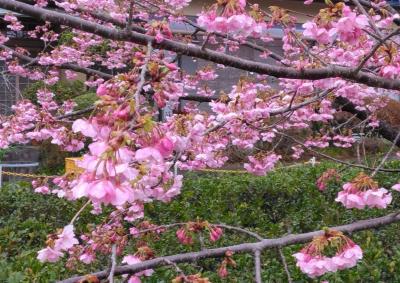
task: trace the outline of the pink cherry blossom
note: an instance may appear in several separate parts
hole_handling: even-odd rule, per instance
[[[391,187],[392,189],[400,192],[400,183],[396,184]]]
[[[374,208],[378,208],[382,209],[387,207],[391,203],[392,199],[390,192],[383,188],[370,189],[362,191],[357,189],[352,183],[347,183],[343,185],[343,190],[339,192],[337,197],[334,201],[340,202],[347,208],[352,208],[363,209],[366,207]]]
[[[352,43],[356,41],[362,33],[362,29],[368,25],[368,18],[364,15],[358,15],[354,12],[353,12],[349,6],[345,6],[343,9],[343,16],[338,22],[334,24],[334,28],[329,32],[332,34],[338,34],[340,39],[345,42]]]
[[[326,247],[331,245],[329,233],[324,236],[315,237],[312,242],[298,253],[293,254],[297,261],[296,266],[300,268],[300,270],[311,278],[319,277],[327,273],[354,267],[357,263],[363,257],[363,253],[360,247],[352,242],[352,241],[339,232],[334,232],[333,237],[338,237],[343,239],[343,241],[340,245],[333,244],[332,248],[337,249],[336,254],[332,257],[324,256],[323,252]]]
[[[73,224],[72,226],[71,224],[64,227],[62,232],[59,236],[58,234],[58,238],[55,242],[55,249],[58,250],[68,250],[75,245],[78,244],[78,240],[75,237],[75,235],[73,231],[74,229]]]
[[[83,254],[79,257],[79,259],[80,261],[86,264],[89,264],[93,262],[95,258],[93,254],[91,253],[87,253],[87,252]]]
[[[281,157],[280,155],[272,154],[271,154],[261,158],[258,158],[251,156],[249,158],[250,163],[245,163],[244,166],[245,169],[253,174],[261,176],[266,175],[266,173],[272,170],[275,166],[276,162],[278,162]]]
[[[174,144],[173,143],[169,138],[165,137],[161,139],[160,139],[156,145],[155,146],[155,147],[160,153],[163,157],[168,157],[172,152],[174,148]]]
[[[142,262],[142,260],[138,257],[134,255],[128,255],[123,258],[122,263],[127,263],[125,264],[133,265]],[[152,269],[148,269],[134,274],[134,276],[140,277],[141,276],[150,276],[152,275],[154,271]]]
[[[303,24],[304,32],[303,31],[304,36],[308,37],[315,40],[320,43],[325,44],[327,44],[331,42],[331,38],[328,31],[324,28],[321,28],[317,26],[314,22],[305,22],[307,23]]]
[[[63,254],[63,253],[57,250],[53,249],[49,247],[46,247],[38,252],[38,254],[37,259],[41,262],[57,262],[59,259]]]
[[[335,265],[336,265],[338,270],[340,270],[354,267],[357,263],[363,257],[363,253],[361,249],[358,245],[353,245],[349,247],[348,247],[338,254],[333,257],[332,260]]]
[[[302,272],[306,274],[312,278],[318,277],[326,273],[330,272],[334,272],[337,270],[337,266],[334,264],[330,258],[321,256],[315,257],[305,253],[301,252],[293,255],[297,261],[296,266],[298,266]]]

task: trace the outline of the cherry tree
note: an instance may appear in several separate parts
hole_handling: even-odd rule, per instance
[[[56,177],[34,180],[33,185],[36,193],[53,194],[71,201],[83,198],[88,200],[67,226],[51,234],[37,257],[41,262],[54,262],[67,257],[67,267],[73,269],[78,263],[91,264],[100,256],[111,256],[111,268],[92,274],[66,279],[62,282],[78,282],[107,279],[113,283],[116,276],[125,276],[129,283],[140,282],[140,277],[151,276],[154,268],[169,265],[176,269],[178,275],[172,282],[210,282],[199,274],[184,274],[177,264],[208,258],[224,258],[216,271],[222,277],[228,276],[228,268],[235,266],[234,253],[250,253],[254,254],[255,282],[261,282],[261,256],[262,250],[309,242],[294,256],[300,270],[312,278],[355,266],[364,252],[345,233],[383,226],[400,220],[398,213],[307,233],[290,235],[275,239],[267,239],[246,229],[199,220],[187,223],[176,223],[159,226],[143,221],[145,204],[154,201],[169,202],[180,193],[185,171],[222,167],[228,160],[227,148],[233,146],[248,153],[243,168],[254,175],[265,175],[274,168],[282,157],[276,149],[283,140],[293,141],[292,158],[297,160],[306,152],[360,169],[360,174],[343,185],[335,200],[350,209],[388,208],[392,201],[392,194],[400,190],[400,183],[384,189],[373,179],[378,172],[400,172],[384,166],[400,144],[400,133],[387,122],[379,120],[378,113],[388,102],[387,94],[400,95],[399,15],[388,3],[378,0],[326,1],[326,7],[308,19],[300,33],[296,28],[296,13],[274,6],[264,10],[259,4],[242,0],[220,0],[202,10],[194,21],[185,16],[184,9],[190,4],[190,0],[97,1],[85,0],[30,1],[0,0],[0,7],[9,11],[3,19],[11,31],[28,31],[29,36],[43,42],[43,51],[33,55],[26,49],[7,45],[9,38],[4,34],[0,36],[1,58],[7,67],[3,74],[16,75],[43,82],[45,86],[37,91],[37,103],[23,99],[13,105],[13,115],[1,117],[0,144],[3,149],[11,145],[49,140],[67,152],[87,151],[76,164],[81,170]],[[340,160],[319,151],[329,146],[350,148],[356,141],[345,125],[356,117],[364,132],[377,134],[391,142],[392,146],[376,167]],[[252,237],[256,241],[200,251],[160,257],[143,241],[142,236],[152,234],[161,236],[166,229],[175,229],[177,238],[182,245],[191,245],[199,233],[209,234],[209,241],[217,244],[226,229]],[[93,106],[76,111],[72,99],[59,104],[48,87],[58,82],[63,74],[73,80],[79,73],[87,74],[86,86],[96,89],[97,101]],[[227,94],[215,95],[215,90],[204,86],[206,82],[215,80],[219,71],[229,67],[249,72],[231,85]],[[96,215],[106,207],[112,208],[112,212],[88,233],[77,235],[74,226],[83,210],[90,209]],[[208,64],[191,74],[178,63],[182,56],[205,60]],[[273,52],[267,44],[274,40],[270,31],[277,28],[282,30],[283,55]],[[319,189],[324,190],[330,179],[337,178],[339,173],[330,168],[316,181]],[[334,124],[335,114],[340,111],[352,113],[350,119],[338,125]],[[236,53],[243,47],[255,50],[257,59],[244,58]],[[24,26],[21,15],[33,17],[38,23],[32,30]],[[176,31],[171,26],[184,23],[194,29],[189,32]],[[173,114],[160,120],[158,113],[167,106]],[[131,241],[137,243],[137,251],[128,253],[126,248]],[[317,123],[320,127],[317,135],[307,130]],[[198,105],[207,101],[210,109],[205,110]],[[312,0],[306,0],[303,5],[314,5]],[[258,144],[269,144],[268,151]],[[71,40],[61,41],[66,34]]]

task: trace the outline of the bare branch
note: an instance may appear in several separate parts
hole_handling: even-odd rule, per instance
[[[399,141],[400,137],[400,131],[399,131],[389,150],[388,150],[386,154],[383,158],[380,163],[376,168],[371,175],[371,177],[375,176],[386,162],[388,158],[391,154],[396,146],[396,143]]]
[[[88,200],[78,211],[73,217],[70,222],[69,224],[72,225],[74,222],[84,210],[91,202],[91,200]]]
[[[147,70],[147,66],[151,56],[152,50],[152,42],[150,41],[147,46],[147,52],[146,57],[143,64],[140,75],[140,80],[137,87],[136,91],[134,95],[135,103],[135,108],[137,112],[140,106],[139,101],[140,97],[140,93],[142,92],[144,84],[145,84],[145,78]]]
[[[284,267],[284,269],[287,275],[288,283],[292,283],[293,282],[291,276],[286,260],[286,259],[281,247],[278,247],[278,250],[282,263]]]
[[[111,262],[111,267],[110,272],[108,278],[108,282],[110,283],[114,283],[114,276],[116,265],[116,245],[115,243],[112,247]]]
[[[254,254],[255,270],[255,282],[258,283],[262,283],[261,270],[261,259],[260,254],[261,254],[260,250],[255,250]]]
[[[185,274],[179,267],[176,263],[171,261],[167,259],[165,259],[165,262],[169,265],[170,265],[175,268],[176,271],[182,276],[185,281],[184,282],[188,281],[187,280],[187,278]]]

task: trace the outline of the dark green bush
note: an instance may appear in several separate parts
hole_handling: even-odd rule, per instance
[[[88,108],[88,107],[92,106],[97,99],[96,93],[92,92],[87,92],[87,93],[80,95],[74,98],[74,100],[77,104],[76,110]]]
[[[341,184],[330,184],[327,190],[321,193],[315,188],[315,181],[322,172],[332,164],[325,163],[317,167],[302,167],[280,170],[263,177],[244,175],[190,173],[186,175],[182,194],[169,204],[154,202],[146,205],[146,219],[158,224],[163,224],[201,219],[207,220],[213,223],[222,223],[244,227],[260,234],[265,237],[277,237],[290,233],[308,232],[326,226],[339,225],[371,217],[379,217],[399,208],[399,198],[395,191],[393,203],[388,210],[348,210],[333,201]],[[68,223],[72,216],[81,206],[83,202],[71,203],[50,196],[33,195],[27,185],[9,185],[0,190],[0,282],[52,282],[57,279],[67,277],[77,273],[65,270],[63,263],[51,264],[39,264],[35,259],[37,250],[43,247],[47,233]],[[396,268],[400,263],[400,243],[398,239],[399,224],[394,224],[381,229],[360,232],[350,236],[364,249],[364,258],[355,268],[324,276],[318,280],[310,280],[298,270],[291,255],[300,249],[301,245],[285,247],[284,251],[294,282],[319,282],[324,279],[333,282],[400,282],[400,274]],[[233,256],[238,265],[229,278],[221,281],[215,274],[221,259],[208,259],[197,262],[193,265],[183,264],[179,266],[188,274],[201,272],[213,282],[252,282],[253,274],[253,255],[237,255]],[[288,282],[277,250],[269,250],[262,253],[263,271],[263,282]],[[158,256],[198,250],[201,244],[197,243],[192,247],[184,247],[178,244],[174,230],[163,234],[160,241],[149,243]],[[207,248],[234,244],[254,240],[245,236],[226,232],[216,246],[204,241]],[[175,269],[168,267],[158,268],[154,276],[142,280],[146,282],[168,282],[176,276]],[[382,186],[388,187],[396,182],[399,177],[395,174],[381,174],[376,177]],[[77,229],[81,231],[85,229],[87,223],[98,221],[98,217],[85,212],[78,223]],[[342,181],[348,180],[357,174],[357,170],[347,168]],[[80,269],[78,273],[83,274],[91,270]],[[398,169],[400,162],[391,164]],[[102,268],[98,266],[91,269]]]
[[[55,98],[56,102],[61,103],[68,99],[72,99],[87,92],[83,83],[83,82],[78,80],[69,82],[70,81],[64,81],[62,80],[51,86],[46,86],[46,88],[55,94]],[[38,90],[45,87],[45,83],[41,81],[39,81],[32,84],[25,88],[22,94],[24,98],[28,99],[35,103],[36,103],[37,99],[36,94]]]

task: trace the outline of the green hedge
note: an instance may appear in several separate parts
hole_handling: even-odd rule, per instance
[[[326,163],[316,167],[303,167],[279,170],[264,177],[256,177],[248,175],[207,174],[193,173],[186,174],[183,191],[181,195],[169,204],[154,202],[146,205],[146,218],[157,224],[163,224],[194,220],[198,218],[215,223],[222,223],[245,227],[266,237],[278,237],[290,232],[295,233],[306,232],[327,226],[349,223],[361,219],[380,216],[399,208],[399,197],[395,191],[393,203],[388,210],[348,210],[333,201],[339,188],[338,184],[330,184],[326,192],[320,193],[315,186],[315,180],[324,170],[333,165]],[[89,268],[83,266],[76,272],[65,270],[63,263],[51,264],[41,264],[35,260],[37,250],[43,247],[46,234],[68,223],[72,216],[81,206],[83,202],[71,203],[52,197],[32,194],[27,184],[11,185],[2,188],[0,192],[0,282],[50,282],[78,273],[82,274],[108,266],[103,263]],[[398,238],[399,224],[394,224],[378,230],[360,232],[350,236],[364,249],[364,258],[355,268],[324,276],[316,280],[311,280],[299,272],[291,255],[300,249],[301,244],[283,248],[294,282],[319,282],[324,279],[333,282],[400,282],[400,274],[397,270],[400,263],[400,242]],[[222,280],[217,277],[215,272],[221,259],[208,259],[197,262],[195,267],[185,264],[179,265],[188,274],[200,271],[213,282],[252,282],[253,274],[253,260],[251,255],[233,255],[238,265],[228,279]],[[276,250],[269,250],[262,253],[263,273],[263,282],[287,282],[286,275]],[[177,241],[173,230],[163,234],[160,241],[150,243],[158,256],[198,250],[199,242],[192,247],[182,247]],[[176,274],[173,268],[164,267],[157,270],[153,277],[145,278],[144,282],[169,282]],[[207,248],[254,240],[245,236],[226,232],[216,246],[205,241]],[[381,174],[376,177],[382,186],[388,187],[397,181],[398,176],[394,174]],[[81,231],[86,229],[86,223],[99,221],[99,217],[85,212],[79,222],[77,229]],[[357,170],[347,169],[343,180],[348,180],[357,174]],[[390,165],[399,168],[400,162]]]
[[[94,104],[97,99],[95,92],[90,90],[87,90],[83,82],[78,80],[71,81],[62,80],[51,86],[46,87],[55,94],[54,98],[56,102],[61,104],[64,100],[70,99],[74,100],[77,104],[76,110],[84,109]],[[45,85],[41,80],[30,85],[23,90],[22,96],[30,100],[34,103],[37,103],[37,99],[36,94],[38,90],[45,87]]]

